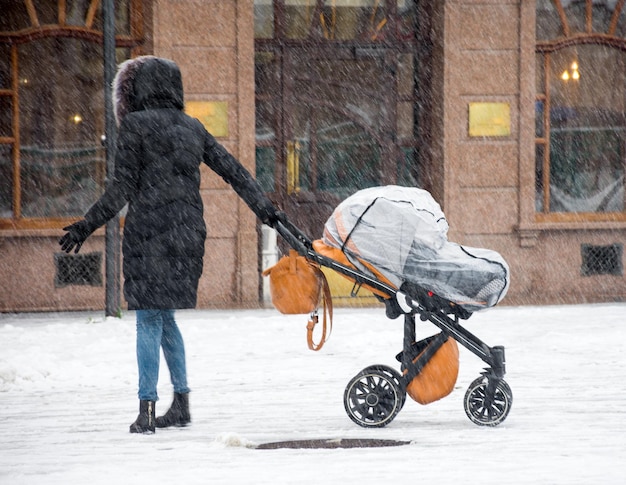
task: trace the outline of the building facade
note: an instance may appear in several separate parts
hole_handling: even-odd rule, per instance
[[[511,266],[512,282],[505,304],[535,304],[624,301],[623,244],[626,237],[624,178],[626,147],[626,5],[617,0],[448,0],[437,2],[402,0],[120,0],[115,2],[117,61],[145,53],[174,59],[182,69],[187,111],[197,117],[257,177],[270,197],[311,237],[320,237],[323,223],[339,200],[362,187],[391,184],[428,188],[445,211],[450,225],[449,240],[499,251]],[[0,312],[95,309],[104,308],[104,230],[94,233],[77,256],[60,254],[57,243],[63,227],[80,217],[103,190],[107,173],[101,138],[104,130],[102,5],[98,0],[0,0],[0,308]],[[220,178],[203,167],[202,190],[208,234],[198,307],[253,307],[261,304],[261,249],[258,223],[245,205]]]

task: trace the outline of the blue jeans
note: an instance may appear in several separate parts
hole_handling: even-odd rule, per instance
[[[170,373],[171,382],[176,393],[188,393],[186,370],[186,363],[184,345],[182,336],[174,318],[174,310],[136,310],[137,327],[137,337],[136,348],[139,378],[139,387],[138,396],[140,400],[149,400],[154,401],[158,400],[157,387],[160,359],[160,349],[161,347]]]

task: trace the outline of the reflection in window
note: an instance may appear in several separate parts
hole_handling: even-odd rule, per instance
[[[329,191],[339,195],[342,200],[361,188],[380,185],[381,153],[379,145],[363,127],[333,111],[322,111],[318,123],[317,131],[318,143],[318,175],[317,182],[319,191]]]
[[[27,8],[27,2],[11,0],[0,0],[0,12],[3,12],[0,16],[0,31],[16,31],[28,28],[31,24]]]
[[[0,144],[0,218],[11,217],[12,213],[12,171],[12,147],[7,144]]]
[[[29,81],[20,87],[21,199],[23,217],[50,217],[73,216],[83,214],[100,194],[104,183],[105,157],[100,138],[104,131],[103,75],[101,46],[70,38],[46,38],[20,45],[20,78]],[[48,59],[43,70],[40,59]],[[66,86],[73,86],[71,91]]]
[[[275,179],[274,177],[276,156],[275,151],[272,147],[259,147],[257,146],[255,151],[256,167],[256,177],[258,182],[265,192],[273,192],[275,189]]]
[[[103,191],[105,171],[105,155],[101,140],[104,130],[104,91],[102,45],[102,6],[100,0],[44,0],[33,2],[0,0],[0,115],[0,224],[4,227],[41,227],[41,220],[75,217],[84,213]],[[131,0],[115,0],[116,34],[131,35]],[[116,48],[116,63],[130,57],[130,45],[139,45],[136,39],[118,37],[117,41],[127,46]],[[135,24],[135,35],[141,35],[140,24]]]
[[[278,113],[276,97],[280,95],[280,90],[275,89],[280,83],[280,75],[276,67],[277,61],[276,57],[272,52],[258,51],[255,54],[255,88],[256,98],[255,109],[256,161],[256,177],[265,192],[275,192],[276,146],[277,140],[275,127],[278,119]]]
[[[574,212],[589,213],[623,212],[625,208],[624,199],[624,169],[626,157],[626,57],[624,53],[624,40],[606,36],[607,45],[584,43],[585,32],[590,36],[595,30],[604,33],[614,31],[623,19],[622,2],[593,2],[593,8],[588,10],[586,1],[559,1],[538,1],[537,20],[537,40],[574,35],[582,43],[562,43],[538,42],[537,57],[536,145],[536,211],[543,213]],[[557,15],[561,7],[565,17]]]
[[[372,0],[353,1],[347,0],[325,0],[323,9],[319,16],[321,32],[326,39],[348,40],[367,37],[370,41],[384,38],[386,33],[389,28],[388,24],[389,20],[384,2]]]
[[[388,2],[377,0],[309,0],[284,0],[278,3],[281,13],[280,37],[300,40],[310,38],[324,39],[330,41],[364,40],[373,41],[381,41],[396,33],[391,30],[396,29],[400,37],[411,37],[413,33],[413,0],[397,0],[396,9],[396,19],[391,22]],[[274,4],[273,0],[254,0],[255,39],[270,39],[276,36],[275,25]]]
[[[268,39],[274,37],[274,19],[273,0],[254,0],[254,33],[256,39]]]
[[[294,109],[288,115],[293,131],[293,137],[299,144],[299,183],[302,189],[318,192],[330,192],[343,199],[359,188],[380,185],[382,170],[382,154],[376,130],[386,122],[387,110],[377,84],[385,71],[383,61],[377,57],[370,57],[345,59],[319,58],[294,56],[292,63],[297,76],[294,82]]]
[[[551,72],[556,81],[551,84],[550,137],[550,158],[551,212],[603,212],[622,211],[624,207],[624,145],[626,141],[626,129],[624,100],[625,70],[622,52],[605,46],[584,45],[559,50],[551,56]],[[614,88],[622,85],[622,89]]]

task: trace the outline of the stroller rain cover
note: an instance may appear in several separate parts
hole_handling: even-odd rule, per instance
[[[322,239],[325,244],[342,250],[350,262],[361,271],[372,275],[359,259],[372,265],[399,288],[405,282],[413,283],[472,312],[494,306],[505,296],[509,285],[509,267],[500,254],[492,250],[462,246],[447,240],[448,223],[439,205],[427,191],[412,187],[385,186],[370,188],[358,191],[339,204],[326,223]]]

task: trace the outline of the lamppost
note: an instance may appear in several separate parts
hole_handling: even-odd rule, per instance
[[[115,21],[114,0],[103,0],[102,6],[103,20],[103,43],[104,77],[105,125],[105,137],[104,141],[106,156],[106,185],[110,184],[114,171],[114,162],[116,142],[116,126],[114,117],[111,87],[115,72]],[[106,316],[119,316],[121,307],[120,298],[120,234],[119,215],[117,215],[106,224],[105,241],[105,308]]]

